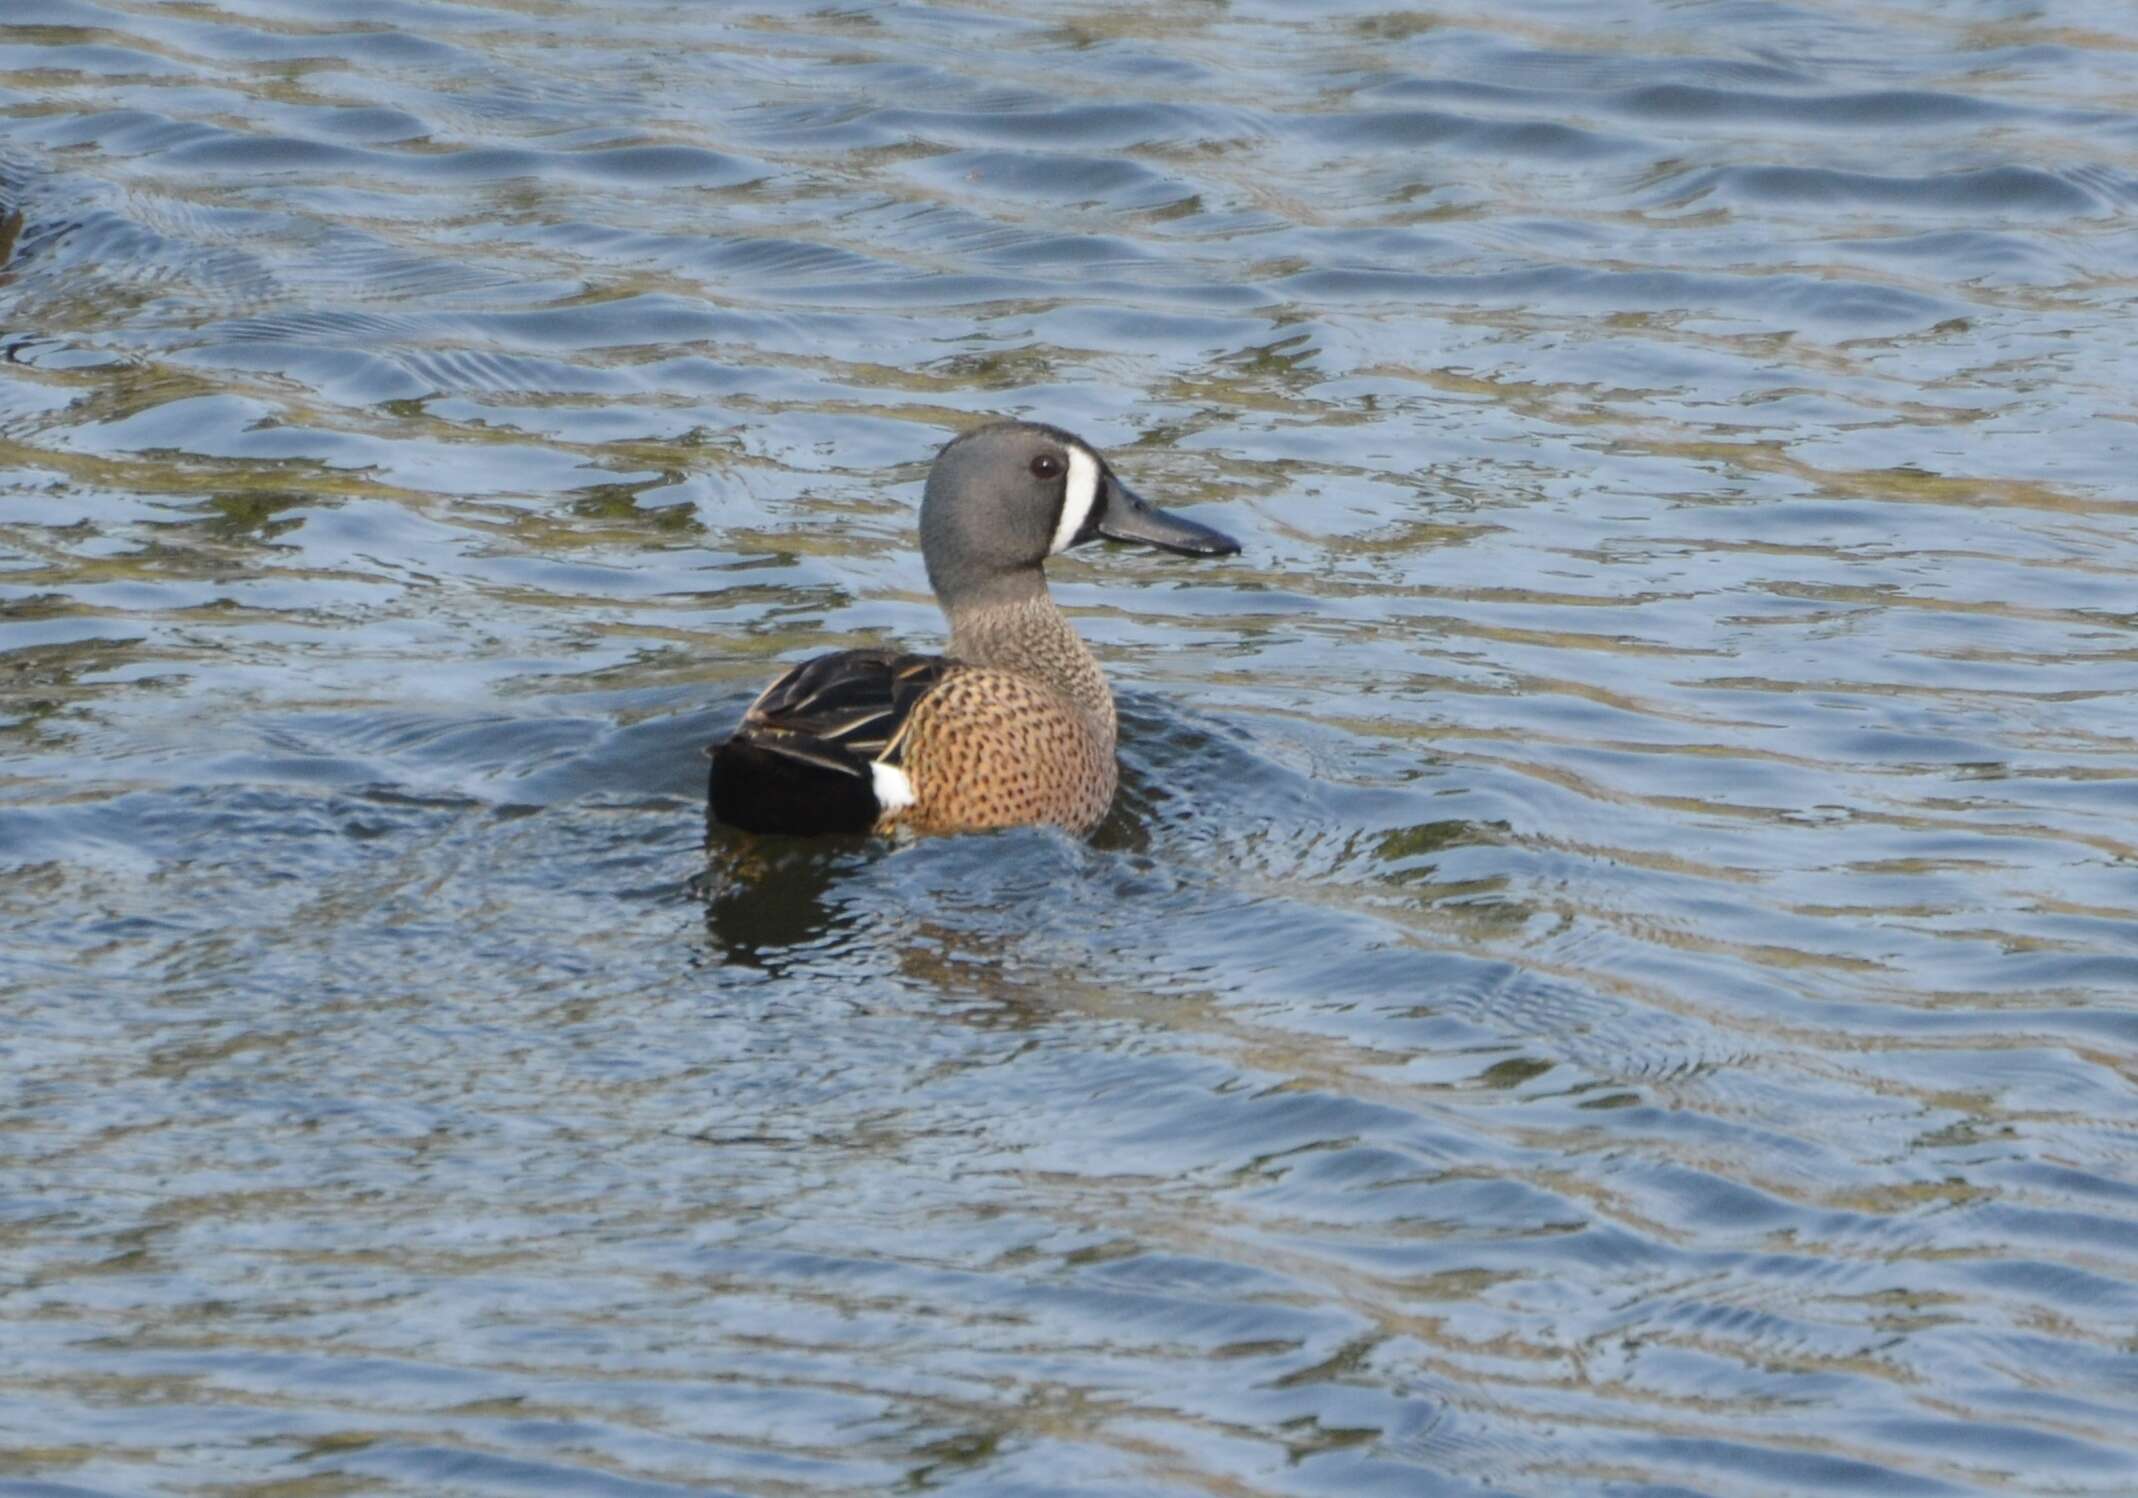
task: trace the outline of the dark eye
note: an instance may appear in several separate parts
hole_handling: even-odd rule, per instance
[[[1051,480],[1060,476],[1063,471],[1063,463],[1059,458],[1051,454],[1042,454],[1033,458],[1030,464],[1030,471],[1037,477],[1043,480]]]

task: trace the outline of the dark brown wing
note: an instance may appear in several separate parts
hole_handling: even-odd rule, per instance
[[[750,831],[867,831],[878,815],[871,762],[884,758],[896,764],[893,746],[916,705],[957,663],[942,657],[873,650],[852,650],[813,658],[776,679],[747,709],[733,737],[714,747],[710,805],[715,818]]]
[[[943,657],[878,650],[852,650],[814,658],[774,681],[746,712],[737,733],[771,751],[790,755],[867,776],[869,763],[885,755],[916,704],[956,664]]]

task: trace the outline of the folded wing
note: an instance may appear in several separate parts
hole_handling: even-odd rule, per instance
[[[818,657],[797,666],[773,682],[747,710],[734,736],[714,747],[710,807],[715,818],[746,831],[803,833],[870,830],[881,814],[872,766],[879,762],[896,766],[899,738],[914,708],[957,664],[943,657],[878,650],[851,650]]]

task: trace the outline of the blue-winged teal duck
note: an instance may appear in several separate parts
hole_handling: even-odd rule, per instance
[[[920,517],[922,551],[931,583],[952,628],[947,656],[855,649],[814,658],[781,675],[749,706],[735,734],[712,749],[711,810],[715,819],[751,832],[807,833],[907,830],[929,834],[1046,822],[1086,833],[1104,817],[1116,789],[1114,701],[1098,663],[1049,597],[1043,566],[1047,557],[1100,537],[1143,543],[1193,557],[1238,553],[1239,543],[1217,530],[1155,508],[1130,489],[1090,445],[1063,430],[1032,423],[1001,421],[956,438],[939,453],[926,482]]]

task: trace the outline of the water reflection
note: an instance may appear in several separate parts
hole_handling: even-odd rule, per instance
[[[853,937],[859,914],[834,899],[842,880],[864,867],[873,849],[867,838],[789,839],[738,834],[709,820],[707,868],[692,878],[690,893],[705,902],[707,929],[725,960],[777,973],[836,963],[841,945]]]

